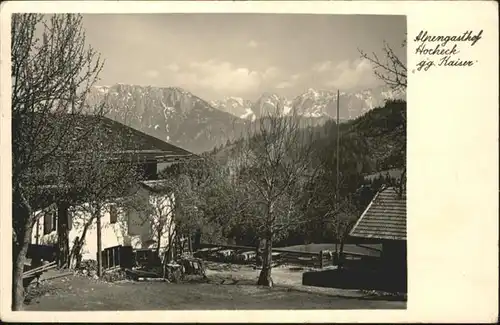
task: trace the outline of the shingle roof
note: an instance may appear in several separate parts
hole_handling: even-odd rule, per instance
[[[127,147],[120,153],[132,153],[143,156],[145,158],[155,158],[158,160],[163,160],[168,157],[178,157],[191,156],[193,153],[166,142],[118,122],[106,117],[98,117],[100,120],[100,127],[107,132],[107,140],[113,141],[113,139],[117,139],[120,137],[127,137],[129,141],[127,141]],[[87,119],[97,118],[92,116],[82,116],[82,123],[84,124]]]
[[[144,160],[159,162],[167,162],[195,155],[190,152],[121,123],[106,117],[84,114],[75,114],[71,116],[67,114],[67,118],[71,120],[71,136],[75,139],[85,139],[85,134],[92,130],[99,130],[93,134],[98,134],[100,141],[108,143],[120,143],[120,151],[114,150],[109,153],[109,159],[120,159],[117,157],[134,156]],[[52,116],[53,120],[49,122],[55,125],[64,122],[60,114]]]
[[[407,236],[406,219],[407,221],[406,204],[406,190],[400,195],[395,187],[387,187],[378,192],[363,213],[351,231],[349,236],[374,239],[397,240],[406,240]]]

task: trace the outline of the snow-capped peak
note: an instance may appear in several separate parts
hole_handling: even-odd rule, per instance
[[[94,88],[100,92],[104,93],[104,94],[108,93],[110,88],[111,88],[111,86],[103,85],[101,86],[94,86]]]
[[[245,105],[244,104],[244,100],[240,97],[229,97],[228,99],[232,100],[236,102],[241,106]]]

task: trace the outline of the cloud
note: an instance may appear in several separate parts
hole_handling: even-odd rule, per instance
[[[156,78],[160,75],[159,71],[155,70],[149,70],[144,74],[150,78]]]
[[[290,88],[294,86],[300,78],[302,76],[299,74],[295,74],[290,77],[290,80],[284,80],[280,82],[276,85],[276,88],[281,89]]]
[[[328,80],[327,85],[342,89],[364,88],[368,88],[376,86],[380,84],[380,80],[374,75],[371,63],[365,59],[359,59],[352,61],[343,61],[336,65],[332,72],[333,80]]]
[[[276,88],[281,89],[289,88],[293,87],[293,83],[289,81],[283,81],[279,83],[276,86]]]
[[[196,73],[199,77],[198,81],[198,85],[207,88],[212,88],[215,90],[226,90],[239,91],[247,89],[253,89],[259,86],[260,82],[260,77],[258,73],[243,67],[236,67],[228,62],[217,62],[213,60],[199,63],[197,62],[191,63],[190,66]]]
[[[268,80],[276,78],[278,76],[279,70],[275,67],[269,67],[271,68],[267,68],[262,75],[262,77],[264,80]]]
[[[263,71],[258,71],[252,70],[246,67],[236,66],[231,63],[212,60],[201,62],[193,62],[186,66],[180,67],[174,74],[175,83],[183,86],[210,89],[217,91],[228,92],[248,92],[255,91],[262,84],[277,77],[279,73],[278,69],[274,67],[270,67]]]
[[[321,62],[314,65],[312,69],[317,72],[324,72],[331,71],[333,67],[333,65],[331,61],[323,61],[325,62]]]
[[[254,48],[258,47],[259,44],[254,40],[252,40],[247,43],[247,47]]]
[[[165,65],[164,67],[165,69],[175,72],[179,71],[180,69],[179,65],[176,64],[176,63],[172,63],[168,65]]]

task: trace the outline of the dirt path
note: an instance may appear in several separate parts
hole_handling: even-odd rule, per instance
[[[272,277],[275,286],[302,292],[314,293],[336,297],[357,298],[374,298],[372,294],[368,294],[359,290],[341,289],[310,286],[302,285],[302,276],[304,272],[309,271],[314,269],[289,266],[283,266],[272,268]],[[206,262],[207,270],[207,275],[215,282],[218,280],[222,282],[224,280],[229,283],[234,282],[254,285],[257,281],[260,269],[255,269],[251,266],[245,265],[236,265],[212,262]],[[395,298],[387,298],[388,301]],[[384,297],[377,297],[378,300]]]

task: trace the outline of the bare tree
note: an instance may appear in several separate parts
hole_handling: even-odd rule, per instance
[[[382,50],[384,54],[384,58],[381,58],[374,52],[370,55],[363,51],[358,49],[361,55],[361,57],[369,61],[373,66],[375,75],[394,90],[405,91],[407,86],[407,68],[406,63],[401,60],[388,43],[384,42],[384,46]],[[404,40],[401,45],[402,49],[406,47],[406,40]]]
[[[204,202],[201,195],[205,186],[205,182],[213,181],[206,172],[205,163],[194,160],[182,162],[169,167],[161,173],[161,179],[156,181],[152,184],[147,184],[150,194],[147,200],[140,196],[131,195],[125,204],[128,208],[137,211],[140,218],[134,221],[138,227],[147,225],[151,231],[153,236],[152,240],[156,243],[156,255],[161,258],[161,250],[164,249],[166,263],[170,262],[175,256],[175,244],[181,240],[189,239],[196,229],[201,227]]]
[[[142,226],[147,225],[152,235],[152,239],[156,244],[156,251],[157,257],[161,257],[161,249],[166,249],[170,255],[173,251],[171,245],[173,244],[177,234],[176,224],[174,217],[175,196],[173,190],[174,184],[174,180],[164,179],[161,183],[154,186],[154,189],[149,189],[152,193],[146,198],[133,196],[129,198],[128,207],[138,211],[139,219],[133,221],[138,226]],[[173,258],[173,254],[169,259]],[[161,246],[166,244],[166,246]]]
[[[275,112],[271,112],[260,121],[258,128],[252,132],[243,142],[238,163],[238,175],[234,184],[246,199],[247,210],[242,221],[251,224],[263,242],[263,266],[257,284],[271,287],[273,283],[271,275],[273,241],[288,233],[292,229],[302,222],[300,210],[304,204],[303,198],[304,190],[311,177],[311,158],[312,146],[308,133],[300,129],[300,119],[297,115],[287,116],[282,116],[280,107],[277,107]]]
[[[355,205],[352,195],[347,195],[340,200],[333,202],[327,199],[326,208],[326,212],[323,216],[323,224],[326,229],[331,229],[335,238],[335,253],[339,260],[339,267],[342,267],[342,263],[343,259],[345,242],[349,233],[359,216],[359,210]]]
[[[13,310],[21,310],[23,303],[23,284],[22,277],[26,253],[35,219],[33,212],[45,204],[53,194],[44,185],[51,181],[64,178],[64,160],[71,159],[74,153],[80,151],[79,145],[84,145],[89,133],[83,132],[76,138],[72,133],[76,122],[74,117],[80,113],[89,110],[85,105],[85,98],[93,84],[97,81],[98,75],[102,68],[102,63],[97,53],[85,43],[85,37],[82,27],[82,16],[73,14],[55,15],[49,18],[36,14],[13,14],[11,28],[12,92],[12,142],[13,224],[14,231],[13,242]]]
[[[82,232],[75,244],[77,248],[72,251],[68,261],[79,256],[86,239],[86,235],[89,228],[96,224],[98,241],[98,252],[97,256],[98,272],[99,277],[102,271],[100,234],[101,230],[101,216],[106,209],[110,209],[110,201],[120,204],[124,197],[130,196],[136,187],[137,181],[143,177],[139,168],[142,161],[134,155],[133,144],[129,137],[113,136],[109,134],[110,129],[105,126],[106,120],[99,117],[86,117],[86,120],[98,118],[101,122],[95,123],[92,135],[88,137],[85,150],[80,152],[74,161],[70,161],[68,183],[76,193],[67,204],[76,205],[75,209],[80,213],[73,214],[79,218],[73,221],[82,226]],[[122,153],[131,151],[130,155]]]
[[[407,65],[394,51],[392,47],[384,41],[384,46],[382,50],[384,54],[384,58],[379,58],[375,52],[370,56],[365,52],[358,49],[361,55],[361,57],[369,61],[373,66],[375,75],[387,85],[394,90],[402,92],[406,92],[407,84]],[[398,187],[400,193],[402,193],[406,185],[406,159],[404,160],[403,172]],[[402,111],[404,132],[406,132],[406,110]],[[400,44],[403,49],[407,47],[407,41],[405,40]],[[405,144],[400,144],[401,150],[406,150]]]

